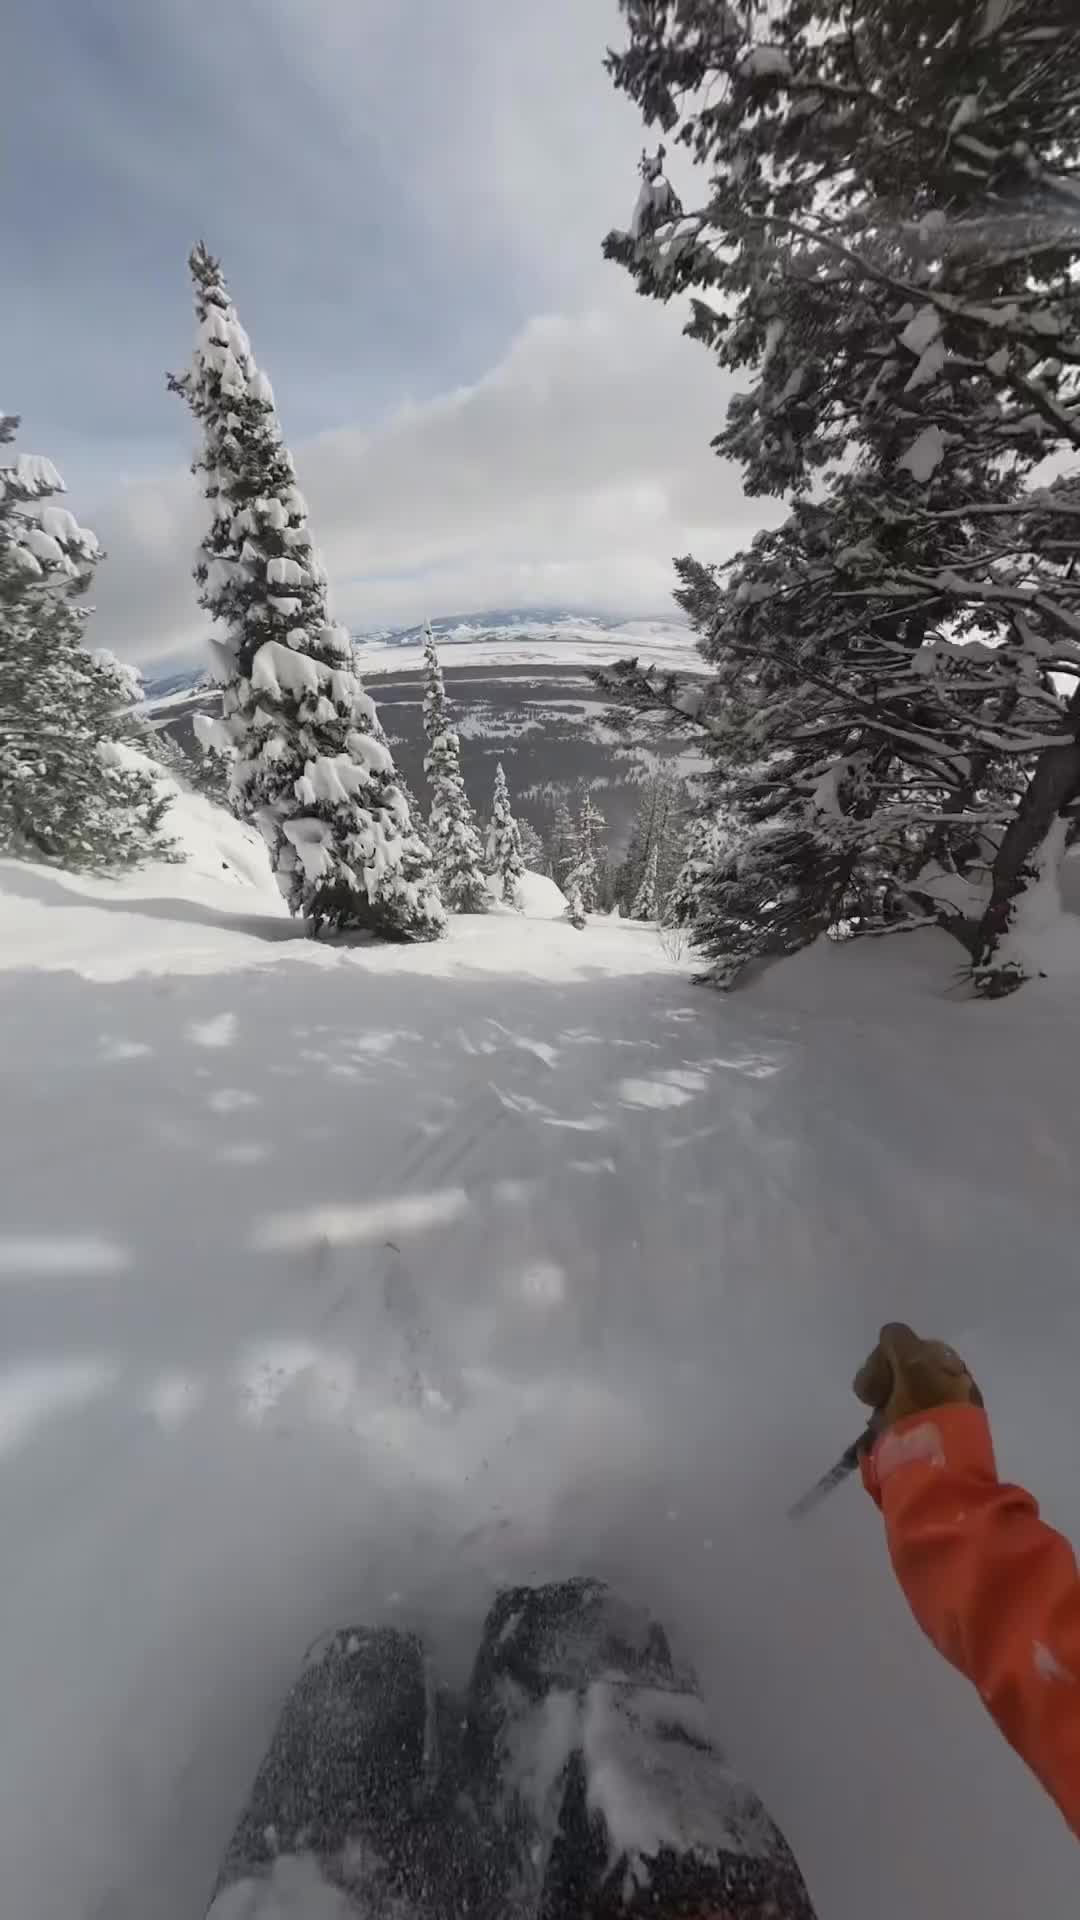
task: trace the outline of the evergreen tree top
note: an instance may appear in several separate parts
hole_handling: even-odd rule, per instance
[[[201,291],[206,300],[227,308],[232,305],[220,263],[210,252],[205,242],[201,240],[194,245],[189,256],[189,268],[197,289]]]
[[[606,822],[604,816],[595,804],[588,789],[585,789],[582,797],[579,815],[579,831],[583,834],[587,832],[591,835],[606,830]]]
[[[445,730],[446,718],[446,696],[444,679],[436,641],[429,620],[425,624],[424,656],[426,676],[423,709],[425,725],[430,739]]]
[[[54,463],[42,456],[19,452],[10,462],[0,464],[0,520],[7,563],[29,578],[63,585],[75,590],[86,584],[94,564],[103,556],[95,534],[80,525],[68,509],[46,504],[54,495],[67,491]],[[11,445],[20,424],[17,415],[0,414],[0,446]]]

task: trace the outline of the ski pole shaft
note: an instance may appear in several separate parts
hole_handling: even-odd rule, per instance
[[[788,1517],[794,1521],[802,1518],[822,1501],[856,1469],[863,1454],[871,1448],[880,1430],[876,1414],[857,1439],[843,1452],[839,1458],[788,1510]]]

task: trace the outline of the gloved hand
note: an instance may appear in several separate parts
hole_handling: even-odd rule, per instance
[[[945,1343],[920,1339],[906,1323],[889,1323],[882,1327],[878,1343],[856,1375],[853,1385],[856,1396],[876,1411],[875,1429],[882,1432],[904,1417],[954,1402],[983,1407],[982,1395],[961,1358]]]

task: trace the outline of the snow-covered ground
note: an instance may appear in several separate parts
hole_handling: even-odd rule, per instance
[[[1075,993],[1041,982],[999,1006],[950,998],[956,949],[936,936],[810,952],[730,1000],[696,989],[647,928],[600,920],[580,934],[558,919],[555,890],[534,887],[528,915],[460,921],[438,947],[345,949],[296,939],[249,835],[193,797],[179,811],[193,860],[107,885],[0,862],[3,1201],[0,1213],[0,1907],[20,1920],[193,1920],[281,1700],[306,1645],[331,1624],[374,1619],[421,1624],[443,1662],[461,1665],[498,1581],[591,1569],[651,1602],[699,1664],[716,1724],[787,1830],[826,1920],[1064,1913],[1076,1898],[1075,1842],[960,1682],[921,1639],[891,1582],[877,1514],[851,1484],[798,1527],[786,1506],[853,1436],[861,1420],[846,1384],[884,1317],[900,1315],[959,1344],[985,1387],[1004,1468],[1033,1484],[1053,1520],[1080,1538],[1076,1437]]]

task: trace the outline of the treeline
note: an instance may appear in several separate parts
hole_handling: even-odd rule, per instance
[[[555,879],[570,899],[576,889],[585,910],[661,922],[676,914],[687,863],[691,856],[697,809],[687,783],[670,770],[659,766],[645,779],[623,857],[616,858],[605,844],[607,824],[590,791],[583,786],[574,797],[563,796],[551,810],[547,825],[538,832],[530,828],[529,865]]]

